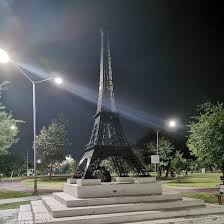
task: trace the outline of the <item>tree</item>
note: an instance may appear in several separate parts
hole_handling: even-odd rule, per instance
[[[198,107],[199,115],[192,118],[194,120],[189,123],[190,132],[187,144],[192,153],[197,157],[199,162],[203,162],[208,167],[216,165],[220,169],[221,169],[224,176],[224,107],[223,103],[218,102],[215,104],[208,102]]]
[[[77,165],[77,161],[73,158],[72,157],[71,155],[67,155],[64,160],[60,163],[57,164],[57,169],[59,174],[70,174],[74,173],[75,169]]]
[[[162,136],[159,140],[159,148],[160,164],[166,171],[166,177],[167,177],[169,172],[171,161],[174,155],[174,147],[171,142],[167,138],[163,137]],[[151,155],[155,155],[156,153],[157,145],[156,141],[151,141],[146,143],[145,143],[141,146],[140,147],[139,152],[140,156],[145,163],[150,161]]]
[[[20,154],[13,152],[9,152],[6,154],[0,155],[0,161],[1,161],[0,165],[0,169],[1,173],[5,175],[6,176],[11,176],[11,177],[16,175],[19,176],[23,170],[24,172],[25,170],[25,164],[24,159]]]
[[[165,137],[161,137],[159,140],[159,150],[160,162],[160,166],[164,168],[166,171],[166,177],[168,177],[171,161],[173,157],[174,153],[174,147],[170,141],[166,138]],[[157,146],[157,143],[154,141],[150,143],[150,148],[156,150]],[[156,153],[155,151],[154,153]],[[161,173],[160,174],[161,176]]]
[[[155,149],[151,149],[149,143],[155,141],[156,135],[154,130],[149,130],[147,134],[139,139],[137,142],[135,147],[134,148],[134,152],[136,155],[143,163],[146,167],[150,168],[151,162],[151,155],[155,154]]]
[[[192,159],[188,158],[190,159],[186,159],[185,164],[184,162],[183,168],[185,171],[185,175],[188,175],[188,172],[191,171],[191,173],[194,169],[195,167],[195,163]]]
[[[171,166],[172,170],[176,171],[176,172],[178,175],[178,180],[180,183],[180,178],[179,176],[181,172],[185,167],[186,165],[186,159],[183,158],[183,154],[182,154],[178,151],[177,151],[174,158],[172,159]]]
[[[45,166],[50,166],[50,179],[52,174],[53,163],[59,162],[63,161],[66,155],[67,149],[70,145],[68,137],[67,124],[65,120],[62,116],[58,116],[57,119],[53,120],[46,129],[44,126],[37,137],[37,150],[38,158],[40,158],[43,164],[47,165]]]
[[[5,106],[4,107],[0,101],[0,154],[0,155],[6,153],[12,145],[16,143],[18,139],[17,138],[18,130],[15,125],[18,121],[14,119],[13,120],[13,115],[7,112],[6,113]],[[7,89],[8,82],[4,82],[0,84],[0,99],[1,101],[1,95],[3,90]],[[14,127],[13,129],[11,128]]]

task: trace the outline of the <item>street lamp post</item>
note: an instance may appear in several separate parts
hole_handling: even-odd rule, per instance
[[[157,157],[159,154],[159,130],[156,131],[157,137]]]
[[[161,130],[157,130],[156,133],[156,143],[157,147],[156,151],[156,155],[159,156],[159,131]],[[159,163],[157,168],[157,164],[155,162],[155,175],[158,176],[159,176],[159,168],[158,170],[159,167]]]
[[[34,163],[34,192],[32,193],[36,194],[37,192],[37,160],[36,155],[37,157],[36,142],[36,85],[44,82],[49,81],[54,79],[57,85],[62,83],[62,81],[61,79],[57,77],[58,78],[52,78],[44,79],[39,81],[35,81],[30,78],[16,63],[13,63],[18,70],[32,83],[32,87],[33,107],[33,147],[34,159],[33,157]]]
[[[63,81],[60,77],[50,78],[44,79],[39,81],[35,81],[30,78],[17,64],[16,62],[12,61],[6,51],[0,49],[0,62],[2,63],[6,63],[11,62],[17,69],[21,73],[32,83],[33,109],[33,145],[34,159],[33,157],[34,163],[34,192],[32,193],[36,194],[37,192],[37,169],[36,171],[37,166],[37,162],[36,153],[37,155],[36,148],[36,85],[47,81],[54,80],[56,84],[60,85]]]
[[[36,166],[37,168],[36,152],[36,86],[34,82],[32,82],[33,92],[33,142],[34,158],[34,193],[37,193],[37,173]]]

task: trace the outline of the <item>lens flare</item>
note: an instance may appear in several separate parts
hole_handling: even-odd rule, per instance
[[[123,102],[121,102],[117,105],[118,111],[124,118],[148,128],[159,128],[163,127],[164,122],[165,121],[160,118],[159,117],[143,111],[135,108],[134,107]],[[63,85],[63,89],[74,95],[75,95],[91,103],[96,104],[97,104],[97,99],[98,93],[94,90],[77,82],[71,83],[72,82],[67,82]],[[25,69],[33,74],[34,74],[43,79],[45,79],[49,78],[49,71],[47,71],[40,67],[39,66],[26,63],[21,63],[20,61],[19,65]],[[59,78],[57,73],[52,73],[50,74],[55,75],[55,77],[54,81],[59,85],[63,83],[63,80]]]
[[[57,85],[61,85],[63,82],[62,78],[58,77],[56,77],[55,76],[54,81]]]
[[[6,51],[2,49],[0,49],[0,63],[3,63],[4,64],[9,62],[10,60],[10,58]]]

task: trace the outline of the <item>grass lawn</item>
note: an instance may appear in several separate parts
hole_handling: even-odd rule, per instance
[[[190,176],[181,177],[181,179],[179,183],[178,181],[165,183],[164,182],[163,187],[166,189],[178,187],[182,187],[202,188],[214,188],[221,184],[220,177],[223,174],[219,173],[204,173],[206,174],[199,173],[196,173],[192,174],[188,175]]]
[[[214,193],[206,193],[202,192],[198,193],[193,192],[195,193],[184,193],[183,195],[184,197],[188,197],[192,198],[201,199],[205,201],[205,203],[217,204],[218,202],[217,195],[216,197]]]
[[[51,181],[50,179],[49,181],[49,177],[41,177],[37,179],[38,189],[63,189],[64,184],[66,181],[67,177],[52,177]],[[33,187],[33,179],[27,179],[22,181],[25,186],[32,189]]]
[[[4,204],[0,205],[0,210],[11,209],[19,208],[20,205],[29,204],[31,203],[29,202],[15,202],[17,203]]]
[[[0,191],[0,199],[3,199],[16,198],[30,196],[33,194],[29,193],[21,192],[11,191]]]
[[[190,176],[181,177],[181,179],[179,183],[178,181],[165,183],[163,185],[163,189],[166,190],[173,189],[177,189],[181,187],[184,188],[214,188],[221,184],[220,177],[223,174],[219,173],[204,173],[206,174],[199,173],[196,173],[192,174],[188,175]],[[205,201],[205,203],[209,203],[216,204],[218,203],[217,196],[215,196],[215,193],[199,192],[193,192],[189,193],[183,193],[183,196],[186,197],[201,199]]]

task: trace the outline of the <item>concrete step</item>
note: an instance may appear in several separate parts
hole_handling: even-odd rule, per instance
[[[77,216],[87,215],[102,214],[114,213],[131,212],[142,211],[165,210],[169,209],[168,210],[185,208],[194,207],[200,207],[204,206],[204,202],[205,201],[196,199],[186,200],[182,200],[174,201],[162,202],[130,203],[115,204],[107,205],[86,206],[78,207],[67,207],[58,201],[54,198],[50,196],[44,196],[46,197],[42,197],[42,201],[50,213],[54,218],[66,217]]]
[[[223,224],[224,222],[224,214],[223,216],[217,215],[209,215],[211,216],[197,217],[193,217],[195,218],[190,217],[186,218],[177,218],[158,220],[148,221],[136,222],[132,222],[131,224]],[[124,224],[129,224],[129,223],[121,223]]]
[[[33,216],[31,208],[31,205],[20,205],[19,211],[18,214],[18,218],[17,223],[20,224],[33,224]]]
[[[34,214],[34,219],[36,224],[76,224],[101,224],[128,223],[133,222],[160,220],[177,218],[186,217],[194,217],[201,216],[199,217],[218,214],[224,214],[224,207],[210,208],[203,207],[205,208],[184,209],[176,211],[166,211],[162,210],[152,211],[127,212],[107,214],[93,215],[89,215],[72,217],[54,218],[51,215],[47,210],[41,200],[32,202],[32,206]],[[185,222],[180,224],[186,224]],[[210,224],[214,222],[210,222]]]
[[[168,202],[169,201],[173,201],[182,200],[181,194],[163,194],[159,195],[141,196],[122,196],[118,197],[100,198],[96,198],[82,199],[74,197],[66,193],[62,192],[57,192],[52,194],[53,197],[64,205],[68,207],[72,207],[91,206],[98,205],[117,204],[128,203],[149,202],[160,202],[164,201]]]

